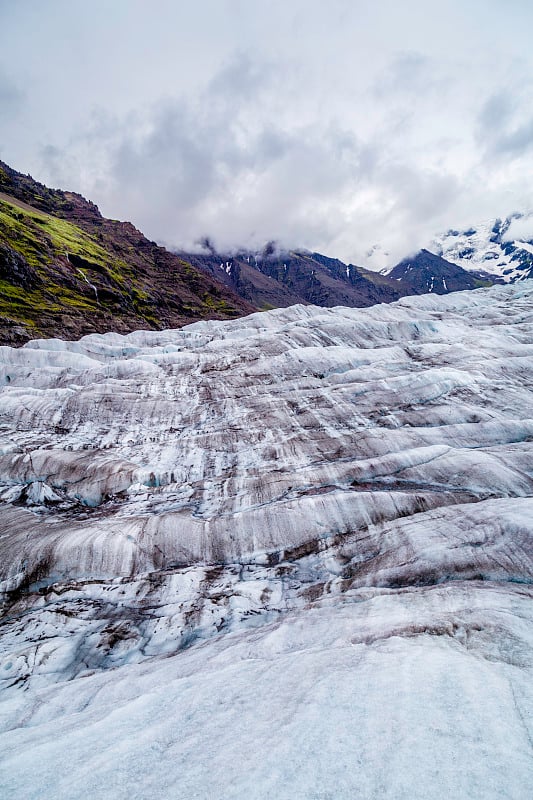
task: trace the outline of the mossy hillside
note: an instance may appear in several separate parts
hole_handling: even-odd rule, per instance
[[[22,254],[30,264],[38,269],[42,264],[61,256],[78,256],[84,260],[83,268],[77,268],[83,280],[94,283],[104,276],[111,285],[126,293],[133,307],[145,316],[152,316],[150,307],[151,297],[138,279],[132,266],[124,259],[113,255],[92,236],[72,222],[35,210],[30,213],[18,206],[0,199],[0,234],[6,233],[12,247]],[[184,305],[183,309],[193,314],[201,313],[202,307],[209,311],[232,315],[240,313],[226,300],[217,296],[217,291],[214,286],[212,293],[205,292],[202,297],[202,303],[197,306]],[[205,276],[187,262],[179,259],[184,274],[172,277],[196,293],[205,282]],[[133,256],[135,248],[130,245],[124,249]]]
[[[236,309],[227,303],[227,301],[222,298],[216,297],[206,292],[203,294],[203,306],[207,311],[222,314],[229,316],[238,315],[238,313]]]
[[[45,288],[32,291],[22,290],[6,281],[0,281],[0,314],[9,315],[25,324],[31,323],[37,314],[58,314],[66,310],[96,312],[105,301],[98,300],[96,294],[89,284],[104,284],[116,291],[116,295],[137,315],[153,326],[157,326],[157,321],[153,313],[148,293],[136,284],[134,270],[122,259],[110,254],[94,237],[71,222],[37,210],[29,210],[0,198],[0,238],[20,254],[45,282]],[[83,260],[83,268],[74,266],[68,262],[74,255]]]
[[[117,277],[122,280],[121,269],[127,265],[119,260],[110,263],[110,254],[86,232],[71,222],[36,210],[29,212],[19,206],[0,199],[0,232],[13,248],[22,254],[31,265],[37,267],[48,260],[45,256],[52,257],[65,256],[69,253],[79,256],[93,263],[106,271],[115,272]]]
[[[174,328],[199,319],[233,317],[252,311],[253,307],[213,277],[148,239],[133,224],[103,217],[95,204],[76,193],[49,188],[0,161],[0,320],[0,343],[21,345],[30,336],[59,336],[63,338],[77,338],[87,333],[113,331],[124,333],[141,328]]]

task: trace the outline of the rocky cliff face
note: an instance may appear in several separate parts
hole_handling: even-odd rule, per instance
[[[0,163],[0,343],[17,344],[39,336],[57,336],[73,339],[90,332],[115,330],[123,333],[140,328],[157,329],[180,326],[196,319],[211,318],[230,318],[251,312],[254,308],[217,280],[200,271],[184,258],[177,257],[143,236],[132,224],[103,218],[95,205],[76,194],[50,189]]]
[[[531,783],[533,511],[532,282],[440,297],[428,295],[366,309],[291,307],[227,322],[202,322],[174,331],[92,335],[77,342],[37,341],[18,349],[2,348],[0,566],[5,605],[1,636],[3,787],[12,796],[52,795],[59,798],[231,797],[346,798],[527,797]]]

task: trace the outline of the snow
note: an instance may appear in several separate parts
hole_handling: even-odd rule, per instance
[[[508,283],[527,279],[531,272],[531,262],[524,261],[524,253],[533,254],[533,212],[529,211],[521,214],[514,214],[503,220],[497,219],[485,220],[467,230],[451,230],[436,235],[424,245],[429,251],[436,254],[468,271],[480,272],[495,276]],[[395,263],[378,245],[368,251],[362,265],[386,276],[394,269]]]
[[[20,349],[0,349],[0,589],[6,601],[0,636],[0,796],[19,798],[199,798],[392,799],[440,797],[526,800],[533,776],[533,475],[532,440],[533,281],[486,290],[405,298],[394,304],[358,309],[294,306],[227,322],[200,322],[180,330],[84,336],[78,343],[39,339]]]
[[[503,278],[504,282],[512,282],[523,279],[524,274],[517,256],[517,251],[533,252],[532,242],[525,241],[524,236],[530,231],[533,224],[533,214],[529,213],[519,217],[513,216],[504,221],[494,220],[486,220],[465,232],[453,231],[438,235],[428,245],[428,249],[466,270],[480,271]],[[509,240],[509,235],[514,231],[523,236],[515,235]],[[501,230],[499,237],[495,232],[496,227]],[[512,241],[512,247],[506,246]]]
[[[529,243],[525,242],[521,242],[516,240],[513,243],[515,247],[526,251],[533,254],[533,245]]]

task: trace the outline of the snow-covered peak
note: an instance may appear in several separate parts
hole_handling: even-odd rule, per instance
[[[514,214],[505,219],[488,220],[463,231],[453,229],[435,237],[429,245],[431,251],[469,271],[483,272],[501,278],[506,282],[514,282],[531,277],[533,268],[533,211],[525,214]]]

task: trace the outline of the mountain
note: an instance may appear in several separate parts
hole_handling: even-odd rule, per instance
[[[127,332],[141,328],[158,329],[178,326],[202,318],[229,318],[252,312],[254,308],[217,280],[197,269],[184,258],[176,256],[145,237],[130,223],[103,218],[93,203],[74,193],[50,189],[0,162],[0,315],[1,343],[20,344],[31,338],[58,336],[74,339],[86,333],[111,331]]]
[[[216,277],[256,307],[264,309],[289,306],[298,303],[313,304],[325,307],[341,305],[352,307],[362,307],[398,299],[403,294],[392,282],[376,273],[369,272],[351,264],[313,252],[293,250],[288,252],[280,251],[272,244],[257,253],[243,251],[232,254],[220,254],[212,249],[205,255],[180,254],[182,258],[187,258],[197,267]]]
[[[467,270],[485,274],[489,277],[498,278],[506,282],[515,282],[533,277],[533,238],[513,234],[517,222],[531,221],[533,215],[517,213],[503,219],[491,220],[462,231],[452,229],[434,239],[431,247],[437,254]]]
[[[466,258],[465,249],[451,249],[450,236],[457,247],[469,232],[461,236],[452,232],[435,245],[439,250],[453,254],[451,261],[425,250],[380,273],[313,252],[298,250],[283,252],[271,243],[260,252],[217,253],[207,240],[202,253],[171,252],[149,240],[130,223],[103,218],[96,205],[75,193],[52,189],[0,163],[0,343],[21,344],[29,339],[49,336],[75,339],[87,333],[113,331],[124,333],[143,328],[158,329],[181,326],[195,320],[233,318],[252,312],[302,303],[328,307],[340,306],[362,307],[391,302],[407,295],[473,289],[503,280],[498,273],[489,275],[486,270],[472,273],[472,268],[484,262],[481,256]],[[490,235],[514,265],[512,274],[507,270],[504,279],[529,274],[533,252],[504,241],[509,220]],[[461,265],[450,263],[462,253]],[[466,260],[471,271],[462,268]]]
[[[388,278],[400,282],[403,290],[402,294],[415,294],[434,293],[441,294],[490,286],[495,280],[478,274],[474,274],[424,249],[411,257],[404,259],[393,268],[385,273]]]
[[[401,262],[392,269],[379,273],[313,252],[303,251],[279,252],[272,244],[260,253],[241,252],[236,254],[218,254],[213,250],[207,255],[180,254],[197,267],[218,278],[242,297],[260,308],[285,307],[298,303],[308,303],[326,307],[341,305],[352,307],[363,307],[385,302],[392,302],[404,296],[429,292],[443,293],[490,286],[498,280],[489,276],[475,275],[425,250]]]
[[[488,285],[496,280],[487,276],[475,277],[426,251],[396,266],[389,274],[382,274],[314,252],[295,250],[284,253],[271,244],[258,253],[244,252],[220,254],[206,241],[203,253],[171,252],[149,240],[130,223],[103,218],[96,206],[78,194],[49,188],[0,162],[0,343],[21,344],[29,339],[49,336],[75,339],[86,333],[112,331],[124,333],[143,328],[158,329],[181,326],[194,320],[233,318],[253,311],[302,303],[330,307],[336,306],[363,307],[396,300],[405,295],[475,288]]]
[[[52,797],[56,800],[176,798],[411,798],[527,798],[531,792],[531,710],[533,702],[533,330],[524,323],[533,305],[533,281],[441,296],[435,293],[362,309],[294,306],[227,321],[204,321],[176,330],[96,335],[74,342],[41,340],[2,350],[0,386],[0,589],[5,597],[0,636],[0,795],[15,798]]]

